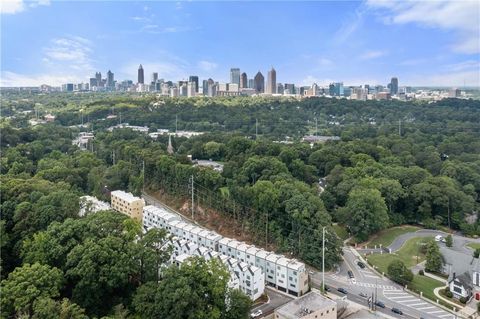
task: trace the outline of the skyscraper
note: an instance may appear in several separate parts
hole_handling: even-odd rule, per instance
[[[248,86],[247,74],[244,72],[243,72],[240,77],[240,88],[247,88]]]
[[[266,93],[271,94],[275,94],[276,92],[276,72],[274,68],[272,66],[272,69],[268,72],[267,87]]]
[[[264,93],[265,83],[264,77],[260,71],[258,71],[254,78],[254,88],[257,94],[258,93]]]
[[[199,80],[198,76],[190,76],[189,78],[189,82],[195,82],[195,92],[199,93]]]
[[[153,83],[157,82],[158,78],[158,74],[157,72],[153,72],[152,75],[152,82],[155,82]]]
[[[109,70],[107,73],[107,79],[106,86],[109,88],[113,88],[115,86],[114,83],[114,73],[113,73]]]
[[[96,72],[95,76],[97,84],[96,82],[96,86],[100,86],[102,81],[102,79],[101,72]]]
[[[398,93],[398,78],[394,77],[391,78],[390,87],[390,91],[391,95],[397,95]]]
[[[138,83],[140,84],[144,84],[144,71],[142,65],[140,64],[138,71]]]
[[[239,85],[240,87],[240,69],[238,68],[231,68],[230,71],[230,83],[235,83]]]

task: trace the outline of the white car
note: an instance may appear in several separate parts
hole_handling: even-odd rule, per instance
[[[258,310],[252,313],[251,314],[251,318],[255,318],[259,317],[263,314],[262,310]]]
[[[435,237],[435,241],[439,242],[442,241],[443,237],[440,235],[436,235]]]

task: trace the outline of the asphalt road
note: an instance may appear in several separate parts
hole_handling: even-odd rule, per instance
[[[269,298],[269,302],[258,306],[252,309],[251,312],[252,313],[258,310],[262,310],[263,314],[260,318],[266,315],[273,313],[274,310],[279,307],[292,300],[293,300],[293,297],[288,296],[279,292],[274,289],[267,287],[266,287],[265,291],[267,294]]]
[[[362,269],[357,265],[357,256],[352,252],[350,248],[344,248],[344,261],[337,272],[325,274],[325,282],[330,288],[330,292],[339,295],[344,295],[335,289],[342,287],[348,291],[347,297],[349,300],[368,307],[368,303],[367,298],[361,297],[359,293],[364,293],[370,296],[377,293],[377,300],[383,302],[386,307],[382,308],[377,307],[377,311],[398,318],[439,318],[444,319],[455,318],[455,316],[439,307],[408,292],[404,291],[402,287],[386,278],[382,278],[368,268]],[[321,285],[322,278],[321,273],[314,273],[311,277],[312,283],[317,286]],[[403,315],[397,315],[391,311],[392,306],[403,311]],[[347,273],[350,269],[354,275],[354,279],[349,279]]]

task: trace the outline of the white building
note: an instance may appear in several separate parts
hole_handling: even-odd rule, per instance
[[[95,213],[101,211],[110,210],[111,208],[110,204],[106,202],[101,201],[95,197],[91,196],[83,196],[81,197],[80,198],[80,207],[79,216],[84,216],[90,213]]]
[[[143,212],[143,225],[146,229],[155,228],[159,228],[166,229],[168,223],[174,220],[180,220],[179,216],[168,212],[162,208],[160,208],[150,205],[144,207]]]
[[[321,319],[337,319],[337,303],[323,296],[318,291],[313,291],[299,298],[293,300],[276,309],[275,308],[274,319],[295,319],[299,318],[306,319],[312,319],[316,318]]]

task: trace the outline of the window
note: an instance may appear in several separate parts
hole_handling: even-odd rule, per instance
[[[289,277],[289,280],[292,281],[293,281],[293,279],[290,275]]]
[[[453,288],[454,292],[461,294],[462,293],[462,289],[459,287],[454,285]]]

